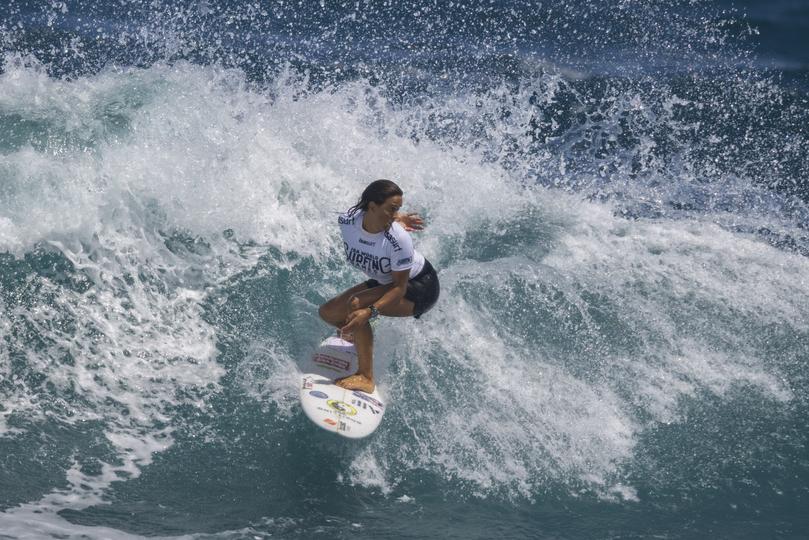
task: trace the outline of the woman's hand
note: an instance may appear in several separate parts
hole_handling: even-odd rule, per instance
[[[369,320],[371,314],[369,308],[360,308],[349,313],[346,320],[347,320],[346,324],[340,329],[341,333],[346,334],[353,333],[354,330]]]
[[[406,231],[416,231],[423,230],[424,226],[423,219],[416,213],[403,213],[399,212],[395,215],[394,219],[402,225]]]

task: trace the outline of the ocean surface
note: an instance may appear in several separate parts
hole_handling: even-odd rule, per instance
[[[0,13],[0,539],[250,538],[471,539],[809,538],[809,2],[803,0],[411,1],[4,0]],[[378,432],[360,441],[342,440],[311,425],[297,403],[297,366],[330,331],[318,318],[317,305],[364,278],[345,265],[335,217],[375,178],[392,178],[404,188],[405,210],[419,212],[428,224],[414,242],[441,273],[442,299],[422,320],[384,320],[376,330],[376,373],[390,407]]]

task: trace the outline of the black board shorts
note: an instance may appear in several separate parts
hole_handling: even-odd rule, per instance
[[[433,267],[428,260],[425,259],[424,268],[414,277],[409,279],[404,297],[415,304],[413,318],[418,318],[432,308],[438,299],[440,292],[440,287],[437,272]],[[380,285],[377,280],[371,279],[365,282],[368,288],[372,288]]]

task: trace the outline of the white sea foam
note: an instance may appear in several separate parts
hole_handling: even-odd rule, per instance
[[[554,365],[556,359],[544,357],[542,353],[516,347],[494,333],[475,313],[473,307],[460,305],[457,309],[431,315],[431,322],[438,328],[452,328],[451,335],[443,335],[438,356],[424,353],[437,338],[432,330],[424,329],[424,338],[411,338],[399,361],[408,363],[415,375],[407,381],[423,381],[417,390],[410,383],[392,384],[396,391],[391,403],[401,400],[408,409],[404,423],[414,444],[398,450],[398,458],[416,468],[425,467],[471,485],[480,497],[493,492],[512,493],[531,498],[543,481],[576,477],[586,471],[614,472],[616,464],[630,456],[634,445],[635,421],[622,408],[621,400],[607,387],[588,384]],[[415,401],[427,403],[425,410],[415,411],[411,404]]]
[[[274,406],[273,413],[288,419],[297,411],[298,403],[298,391],[300,372],[297,368],[295,360],[288,352],[276,347],[271,343],[262,343],[254,342],[249,345],[243,360],[236,369],[238,383],[245,393],[256,401],[266,411],[270,404]]]
[[[676,422],[681,401],[705,390],[721,396],[736,385],[749,385],[768,399],[785,401],[793,397],[754,337],[739,332],[738,324],[777,324],[805,332],[807,317],[807,260],[714,224],[711,219],[628,221],[614,216],[611,206],[528,185],[482,158],[476,148],[415,139],[405,128],[420,112],[392,106],[363,81],[313,93],[291,75],[279,77],[273,89],[254,89],[236,72],[181,63],[102,73],[69,82],[48,78],[40,69],[11,62],[0,77],[0,106],[46,122],[62,141],[26,144],[0,157],[0,172],[8,197],[0,201],[0,249],[20,256],[38,246],[67,258],[92,288],[74,291],[45,277],[31,277],[41,294],[30,306],[4,306],[48,342],[44,350],[27,350],[26,362],[59,391],[77,393],[71,413],[54,418],[67,425],[99,420],[120,464],[105,464],[96,476],[74,467],[65,472],[69,486],[0,515],[4,531],[38,519],[32,534],[117,535],[68,524],[55,511],[101,504],[111,484],[133,477],[172,442],[173,409],[180,405],[202,407],[218,390],[225,369],[217,363],[217,329],[203,317],[201,306],[211,291],[226,284],[272,248],[280,253],[273,265],[308,257],[323,269],[323,281],[303,292],[326,298],[340,289],[349,272],[330,268],[340,261],[334,213],[353,203],[368,179],[391,176],[404,186],[407,209],[425,212],[429,228],[416,236],[419,249],[440,266],[442,301],[422,320],[383,325],[378,332],[377,357],[383,369],[382,386],[392,405],[381,431],[354,456],[346,481],[395,495],[400,479],[418,470],[468,485],[476,495],[533,498],[549,484],[591,485],[614,497],[636,501],[637,493],[620,479],[648,422]],[[249,337],[235,381],[260,404],[271,401],[289,422],[294,416],[294,348]],[[55,413],[35,399],[37,391],[20,382],[3,399],[0,429],[16,414],[33,423]],[[598,310],[615,320],[614,332],[630,334],[632,347],[605,331]],[[475,111],[477,99],[445,104],[452,113]],[[699,335],[682,330],[691,320],[711,326]],[[557,326],[534,336],[519,324]],[[9,356],[0,351],[0,374],[12,370]],[[571,336],[570,348],[553,341],[565,331]],[[69,331],[53,324],[57,319],[77,325]],[[2,338],[13,341],[8,325],[0,324]]]
[[[766,402],[783,402],[794,398],[776,359],[770,358],[751,326],[784,325],[799,333],[805,331],[809,314],[804,276],[809,275],[809,261],[704,221],[628,221],[615,217],[607,207],[541,191],[523,196],[546,214],[555,236],[549,243],[524,244],[520,253],[484,261],[461,260],[442,270],[442,302],[422,322],[408,321],[378,338],[398,345],[381,345],[379,353],[407,366],[400,381],[390,381],[391,402],[407,408],[403,420],[412,445],[397,449],[397,461],[443,474],[448,478],[470,484],[480,496],[502,491],[531,498],[547,482],[585,482],[609,500],[638,500],[634,488],[616,481],[632,460],[634,448],[649,422],[678,422],[683,401],[706,391],[721,397],[740,385],[758,391]],[[547,316],[555,316],[561,330],[574,327],[568,352],[526,333],[523,317],[541,324]],[[610,312],[618,322],[613,331],[603,325],[602,312]],[[603,340],[633,342],[625,352],[617,344],[598,345]],[[504,222],[515,218],[508,207],[500,207]],[[480,295],[495,299],[493,306],[476,301]],[[410,405],[415,400],[425,408],[415,411]]]
[[[133,113],[162,80],[156,72],[108,72],[72,83],[48,78],[38,69],[13,64],[1,77],[2,107],[48,123],[56,141],[40,149],[28,144],[1,157],[0,168],[8,197],[0,202],[4,211],[2,249],[21,254],[38,244],[40,253],[52,252],[68,260],[89,286],[74,290],[45,276],[29,275],[27,279],[35,295],[11,308],[16,325],[27,328],[42,341],[36,348],[27,343],[23,334],[3,330],[6,345],[0,353],[2,371],[11,370],[10,350],[23,351],[27,370],[45,377],[43,386],[31,386],[18,377],[3,399],[3,431],[7,437],[22,434],[22,429],[7,429],[11,415],[31,428],[44,421],[79,426],[89,421],[103,423],[107,444],[120,463],[101,463],[101,473],[84,473],[78,465],[66,471],[68,487],[44,495],[41,499],[0,514],[0,526],[6,533],[26,524],[31,535],[60,534],[63,529],[82,535],[85,527],[73,527],[55,513],[64,508],[79,509],[104,502],[104,493],[113,483],[137,477],[155,455],[172,445],[172,409],[181,405],[204,407],[206,398],[218,391],[218,380],[225,371],[217,364],[214,329],[201,317],[205,289],[251,262],[257,254],[233,250],[226,240],[214,238],[210,250],[222,250],[214,261],[187,250],[169,250],[165,231],[183,231],[170,217],[173,190],[170,184],[154,190],[168,175],[139,184],[127,175],[138,170],[131,164],[138,153],[138,128]],[[110,108],[120,111],[131,123],[125,133],[107,133]],[[41,397],[41,389],[49,387],[52,395]],[[94,536],[103,537],[109,532],[98,528]]]
[[[389,481],[386,477],[386,472],[380,461],[374,451],[366,448],[358,453],[351,462],[347,476],[344,480],[353,485],[358,485],[379,490],[382,494],[387,495],[391,493],[392,487]]]

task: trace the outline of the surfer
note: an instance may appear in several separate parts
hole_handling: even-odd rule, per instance
[[[414,249],[409,231],[422,230],[424,221],[416,213],[400,213],[403,203],[403,192],[393,181],[381,179],[373,182],[365,188],[358,203],[339,216],[338,221],[341,230],[345,252],[349,264],[363,271],[370,279],[352,287],[320,306],[319,315],[326,322],[339,328],[342,336],[353,338],[358,357],[358,370],[356,374],[338,380],[334,383],[346,389],[373,392],[375,385],[373,375],[373,335],[370,323],[380,315],[392,317],[419,317],[432,308],[439,296],[439,283],[436,271],[423,255]]]

